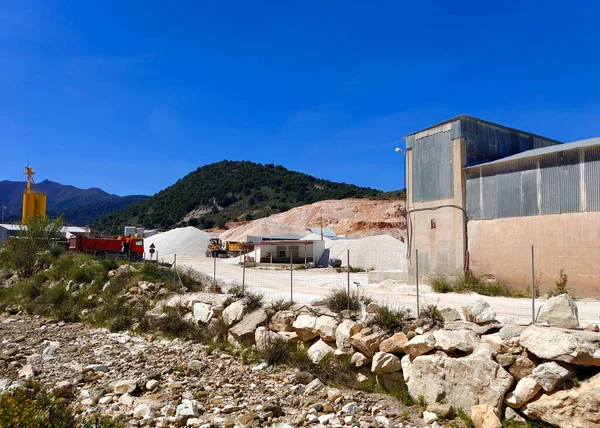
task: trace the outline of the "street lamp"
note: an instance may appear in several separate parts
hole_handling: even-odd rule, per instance
[[[395,147],[395,152],[402,153],[406,154],[405,153],[405,151],[398,147],[396,149]]]

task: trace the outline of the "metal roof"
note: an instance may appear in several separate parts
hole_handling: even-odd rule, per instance
[[[600,145],[600,137],[593,138],[567,143],[558,145],[550,146],[542,148],[529,150],[510,156],[489,162],[480,164],[474,166],[463,168],[466,169],[484,167],[517,160],[539,156],[554,153]]]
[[[311,245],[316,241],[310,240],[303,241],[295,240],[274,240],[272,241],[246,242],[242,242],[242,246],[267,246],[288,245]]]
[[[337,237],[336,233],[330,228],[326,227],[327,228],[314,227],[309,229],[312,233],[320,235],[322,230],[323,237]]]
[[[21,225],[17,224],[0,224],[0,228],[1,227],[7,230],[14,230],[18,231],[22,230],[26,230],[26,226]]]
[[[466,115],[458,115],[458,116],[451,118],[431,126],[422,129],[411,133],[403,137],[405,138],[436,127],[459,120],[464,119],[468,119],[494,126],[504,129],[521,133],[557,142],[557,143],[561,143],[560,141],[551,139],[540,135],[510,127],[492,122],[477,118],[472,116]]]

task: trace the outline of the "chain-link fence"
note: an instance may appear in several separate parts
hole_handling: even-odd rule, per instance
[[[215,283],[225,284],[224,291],[236,284],[246,291],[262,294],[267,301],[288,300],[303,304],[324,299],[336,290],[342,289],[395,309],[405,309],[415,316],[426,306],[434,305],[440,308],[453,308],[462,313],[463,307],[481,298],[493,308],[500,320],[507,322],[527,323],[535,319],[541,306],[547,301],[548,293],[559,293],[561,285],[574,296],[600,297],[600,248],[539,248],[530,247],[496,247],[470,249],[466,260],[457,258],[455,275],[448,275],[448,266],[455,260],[446,254],[439,256],[434,252],[417,252],[418,256],[408,260],[404,251],[369,250],[365,251],[348,250],[336,255],[342,264],[338,267],[312,268],[296,260],[260,263],[243,257],[229,258],[178,258],[179,266],[188,266],[211,277]],[[598,322],[600,311],[600,302],[577,300],[581,319]],[[466,261],[472,274],[464,275],[462,264]],[[443,269],[436,269],[436,262],[444,260]]]

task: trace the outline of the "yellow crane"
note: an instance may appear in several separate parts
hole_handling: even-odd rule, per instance
[[[39,216],[45,219],[46,215],[46,194],[37,190],[32,190],[32,185],[35,186],[35,183],[33,179],[34,172],[32,166],[26,166],[24,174],[27,174],[27,187],[23,194],[22,217],[22,224],[26,224],[29,217]]]

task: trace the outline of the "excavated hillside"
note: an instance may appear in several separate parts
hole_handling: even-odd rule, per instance
[[[344,200],[327,200],[294,208],[288,211],[253,221],[241,223],[232,222],[227,225],[229,229],[221,234],[221,238],[225,240],[238,241],[245,240],[248,235],[296,235],[307,234],[308,228],[321,227],[321,216],[324,227],[329,227],[339,236],[355,237],[356,238],[386,234],[405,241],[406,235],[405,202],[397,200],[342,199]]]

